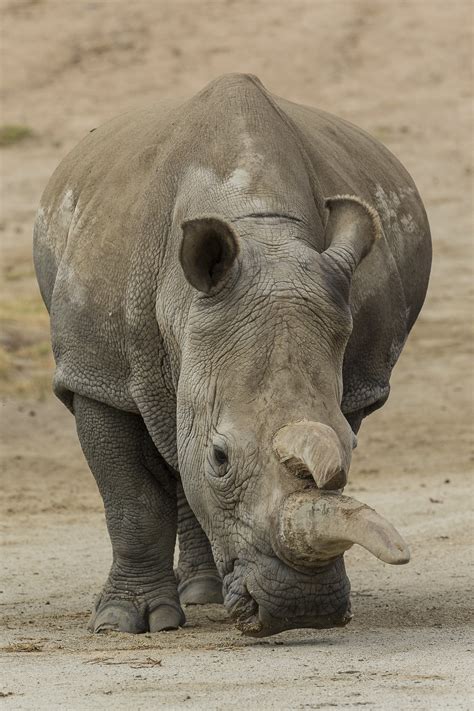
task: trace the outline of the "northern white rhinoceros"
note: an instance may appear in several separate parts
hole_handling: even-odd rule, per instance
[[[373,510],[342,494],[362,418],[387,401],[391,372],[424,301],[431,263],[430,231],[423,205],[411,178],[390,151],[355,126],[326,113],[273,96],[253,75],[229,74],[216,79],[191,99],[128,113],[91,132],[60,164],[44,192],[34,230],[34,261],[42,295],[50,314],[55,362],[54,391],[74,414],[80,443],[102,494],[114,562],[89,624],[94,632],[110,629],[136,633],[176,628],[186,621],[180,604],[223,601],[242,632],[263,636],[291,628],[344,626],[352,615],[342,552],[357,542],[388,563],[407,562],[408,548],[392,526]],[[177,572],[172,571],[176,534],[181,545]]]

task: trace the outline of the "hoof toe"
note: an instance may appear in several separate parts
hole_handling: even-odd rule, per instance
[[[150,612],[145,603],[138,607],[133,601],[119,600],[110,600],[99,606],[92,615],[89,622],[88,629],[95,633],[111,631],[135,634],[147,632],[155,632],[176,629],[185,624],[185,616],[179,604],[173,601],[161,603]]]
[[[182,610],[167,604],[160,605],[149,614],[149,631],[152,632],[168,631],[177,629],[185,623],[185,617]]]
[[[220,604],[223,602],[222,587],[222,582],[218,576],[214,575],[205,575],[201,576],[196,576],[179,584],[178,589],[181,604]]]
[[[117,602],[104,605],[91,618],[89,625],[89,629],[95,633],[99,633],[109,631],[114,631],[138,634],[147,631],[147,626],[144,618],[134,606],[126,603],[122,604]]]

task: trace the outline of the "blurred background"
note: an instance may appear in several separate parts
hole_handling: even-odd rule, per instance
[[[10,629],[17,629],[22,614],[29,614],[46,650],[55,646],[45,630],[53,625],[52,611],[42,607],[46,593],[54,605],[63,630],[82,630],[90,595],[100,587],[109,556],[100,501],[76,443],[72,416],[50,396],[51,367],[48,318],[36,287],[31,256],[31,230],[42,191],[58,162],[88,131],[113,116],[171,95],[190,96],[219,74],[236,71],[256,73],[271,91],[294,101],[314,105],[348,119],[377,137],[397,155],[415,180],[425,203],[433,232],[434,264],[428,299],[392,378],[392,394],[386,406],[364,424],[353,466],[353,492],[364,491],[402,526],[419,555],[405,584],[407,608],[394,606],[393,619],[421,620],[420,625],[462,625],[466,615],[464,594],[456,596],[450,583],[458,576],[458,590],[465,590],[464,560],[470,527],[466,506],[472,494],[468,481],[474,459],[472,448],[472,214],[472,3],[462,0],[229,0],[223,1],[163,0],[2,0],[0,157],[1,161],[1,286],[0,381],[2,410],[4,511],[10,552],[15,558],[7,577],[11,584]],[[43,559],[39,588],[27,577],[39,554]],[[379,579],[362,552],[356,554],[368,571],[358,582]],[[69,576],[82,581],[78,588],[56,586]],[[398,578],[384,569],[380,590]],[[98,540],[92,560],[85,542]],[[57,548],[61,539],[68,538],[73,550]],[[408,597],[418,599],[419,607],[409,608]],[[439,581],[440,564],[448,573]],[[12,643],[22,644],[21,631]],[[433,541],[438,559],[433,566]],[[33,534],[38,547],[30,548]]]
[[[472,102],[472,7],[470,2],[429,0],[387,3],[382,0],[224,1],[106,1],[3,0],[0,151],[2,178],[0,235],[2,242],[2,320],[0,363],[1,390],[4,394],[37,399],[49,398],[52,362],[49,345],[48,319],[38,294],[31,261],[31,230],[40,195],[59,160],[92,128],[122,112],[157,101],[165,95],[190,96],[219,74],[231,71],[255,72],[270,90],[292,100],[318,106],[358,124],[384,142],[402,161],[414,178],[427,207],[434,239],[434,269],[428,301],[401,361],[401,386],[395,387],[392,397],[402,402],[407,436],[421,426],[427,447],[451,462],[457,455],[466,420],[472,316],[468,295],[472,252]],[[456,428],[455,447],[440,446],[446,438]],[[421,412],[430,413],[430,422],[419,423]],[[432,435],[436,423],[440,435]]]

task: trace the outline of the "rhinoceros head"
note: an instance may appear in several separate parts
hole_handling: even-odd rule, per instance
[[[180,258],[183,272],[195,291],[189,314],[178,389],[178,449],[181,475],[187,498],[210,540],[217,565],[224,581],[225,603],[241,629],[248,634],[264,635],[295,627],[325,627],[346,624],[350,618],[349,589],[342,553],[354,543],[360,543],[381,559],[393,563],[407,562],[407,547],[394,529],[371,509],[341,494],[347,479],[355,437],[341,410],[343,357],[352,326],[349,296],[352,275],[381,231],[377,213],[360,200],[342,196],[327,201],[329,213],[325,234],[326,249],[321,253],[314,249],[306,226],[284,219],[236,220],[231,224],[218,217],[197,218],[184,222]]]

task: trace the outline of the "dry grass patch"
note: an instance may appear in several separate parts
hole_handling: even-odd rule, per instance
[[[3,393],[11,395],[22,395],[43,398],[50,392],[52,371],[54,366],[49,337],[49,317],[39,296],[24,298],[17,298],[3,301],[0,306],[0,386]]]

